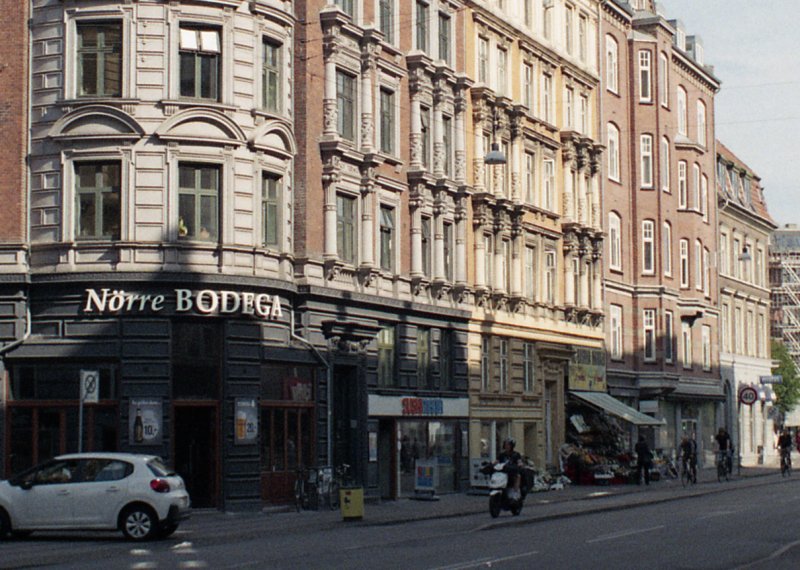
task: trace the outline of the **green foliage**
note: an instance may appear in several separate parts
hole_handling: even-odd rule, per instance
[[[776,406],[781,413],[785,414],[793,409],[800,400],[800,378],[795,364],[783,342],[772,340],[772,359],[780,364],[772,369],[772,373],[782,375],[783,379],[782,383],[773,385],[774,390],[776,394]]]

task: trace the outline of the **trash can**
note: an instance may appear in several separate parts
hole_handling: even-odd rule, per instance
[[[343,520],[360,520],[363,518],[364,506],[364,494],[363,487],[345,487],[340,489],[340,503]]]

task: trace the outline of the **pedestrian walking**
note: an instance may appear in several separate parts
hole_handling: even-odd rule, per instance
[[[652,463],[653,455],[644,437],[640,435],[637,443],[635,446],[635,452],[637,456],[637,483],[641,486],[642,478],[643,474],[645,485],[649,485],[650,481],[650,470]]]

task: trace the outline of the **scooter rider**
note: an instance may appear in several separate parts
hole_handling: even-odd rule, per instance
[[[513,486],[513,499],[520,499],[521,474],[522,460],[521,455],[515,451],[516,441],[512,438],[508,438],[503,443],[503,450],[498,456],[496,463],[507,463],[506,471]]]

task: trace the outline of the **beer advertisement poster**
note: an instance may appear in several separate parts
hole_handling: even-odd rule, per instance
[[[258,431],[258,409],[256,400],[240,398],[235,400],[235,444],[252,444],[256,443]]]
[[[153,399],[130,399],[129,424],[129,441],[131,445],[140,445],[145,446],[162,444],[163,435],[162,432],[162,417],[163,419],[162,401]]]

